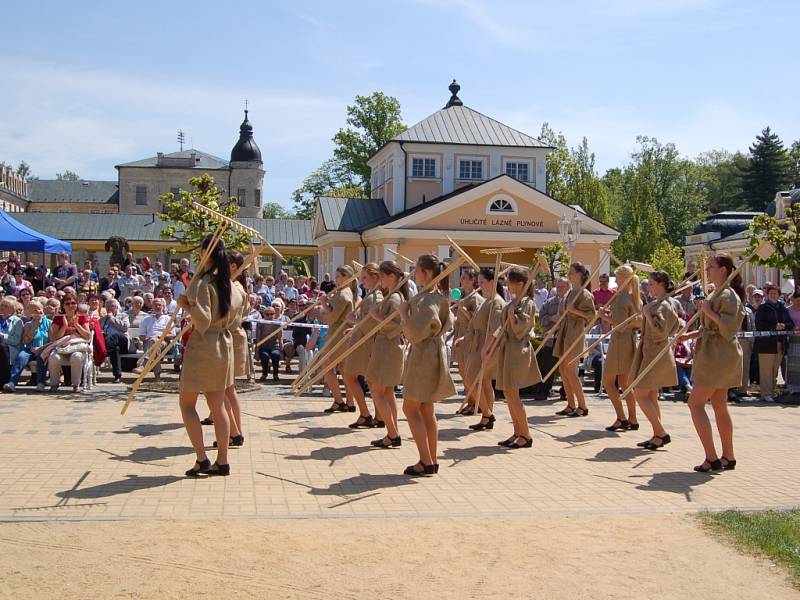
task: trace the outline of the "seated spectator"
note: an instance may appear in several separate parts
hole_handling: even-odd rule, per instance
[[[320,291],[326,294],[330,293],[335,287],[335,283],[331,279],[330,273],[325,273],[323,277],[323,282],[319,284]]]
[[[106,348],[111,363],[114,379],[114,383],[121,383],[122,374],[121,355],[128,353],[129,342],[128,333],[129,323],[127,314],[121,311],[118,300],[112,299],[107,302],[107,314],[100,318],[100,326],[105,340]]]
[[[295,283],[297,290],[300,295],[307,295],[309,289],[306,276],[302,275],[298,275],[296,279]]]
[[[285,286],[283,288],[283,292],[285,295],[286,300],[290,301],[296,299],[299,295],[299,291],[295,286],[295,282],[294,278],[287,278]]]
[[[140,296],[136,296],[131,299],[131,305],[130,310],[127,311],[130,325],[131,327],[138,328],[142,326],[142,320],[149,315],[143,310],[144,304],[144,299]]]
[[[308,288],[307,297],[315,301],[319,296],[320,292],[317,281],[312,277],[309,282]]]
[[[106,315],[106,310],[103,305],[101,301],[101,297],[97,295],[93,295],[88,298],[88,308],[89,306],[88,316],[93,317],[98,319]]]
[[[163,299],[155,299],[153,303],[153,314],[146,317],[142,321],[139,337],[142,342],[144,351],[147,354],[154,345],[158,343],[161,336],[170,320],[170,315],[164,314],[165,304]],[[158,348],[151,350],[157,354],[162,351],[164,347],[177,333],[173,325],[167,335]],[[162,368],[159,360],[153,368],[153,373],[156,381],[160,381]],[[133,371],[140,374],[143,370],[143,367],[138,367]]]
[[[57,298],[48,298],[44,303],[44,312],[45,314],[51,322],[56,315],[59,314],[61,308],[61,304]]]
[[[143,281],[137,273],[132,265],[127,265],[125,268],[125,274],[117,280],[117,283],[121,297],[132,296],[135,289],[140,289],[140,288]]]
[[[17,302],[13,296],[8,296],[0,300],[0,383],[4,385],[10,381],[11,375],[11,366],[15,364],[19,352],[22,346],[23,322],[16,314]]]
[[[14,392],[23,371],[31,360],[36,360],[36,390],[40,392],[44,391],[47,368],[41,356],[41,352],[48,341],[51,322],[44,314],[43,306],[38,300],[31,300],[28,310],[32,316],[31,320],[23,327],[21,348],[12,367],[9,383],[5,384],[3,390],[10,392]]]
[[[63,307],[64,313],[56,316],[53,320],[50,329],[49,339],[51,343],[43,353],[47,356],[48,369],[50,376],[50,391],[57,391],[59,387],[62,366],[69,365],[73,392],[79,392],[83,366],[88,358],[88,346],[92,333],[88,318],[84,315],[79,315],[77,311],[77,302],[74,297],[67,295],[64,300]]]
[[[148,313],[148,314],[152,314],[154,305],[153,302],[155,298],[154,294],[151,292],[144,292],[142,295],[144,302],[142,310]]]
[[[270,369],[268,365],[272,364],[273,376],[273,381],[279,381],[279,373],[281,354],[282,338],[279,334],[272,336],[269,340],[258,347],[258,356],[262,366],[262,374],[260,381],[267,381]],[[276,331],[281,325],[265,323],[258,323],[256,330],[256,344]],[[262,314],[264,320],[271,321],[276,320],[276,307],[270,306],[265,308]]]
[[[156,285],[153,280],[152,273],[149,271],[145,271],[144,276],[144,281],[140,284],[140,288],[143,292],[148,293],[155,293]]]
[[[47,299],[56,298],[57,290],[54,286],[47,286],[44,291],[46,295]]]
[[[80,291],[88,296],[95,295],[99,292],[99,283],[91,276],[93,275],[92,271],[87,269],[81,272],[79,281],[77,285]]]
[[[32,316],[29,312],[29,308],[31,300],[33,299],[32,294],[32,290],[29,288],[25,288],[20,291],[18,296],[19,302],[23,309],[22,311],[22,315],[20,315],[24,322],[29,322]]]
[[[177,302],[174,298],[172,288],[167,287],[162,290],[162,297],[165,303],[165,311],[170,315],[174,313],[177,308]]]

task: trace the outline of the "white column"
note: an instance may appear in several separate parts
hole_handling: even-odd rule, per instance
[[[599,262],[600,266],[599,270],[599,274],[610,274],[610,258],[608,254],[601,249],[598,250],[599,256]]]
[[[332,264],[333,262],[332,270],[335,269],[344,264],[345,251],[343,246],[338,246],[334,245],[332,249]]]
[[[450,245],[439,245],[437,249],[437,254],[441,261],[450,257]]]
[[[454,190],[455,174],[454,155],[453,151],[445,151],[443,155],[443,162],[441,175],[442,177],[442,194],[448,194]]]

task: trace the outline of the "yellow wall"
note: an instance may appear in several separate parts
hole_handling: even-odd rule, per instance
[[[406,209],[410,209],[423,203],[423,195],[426,201],[430,201],[442,195],[442,183],[441,179],[408,179],[407,184]]]

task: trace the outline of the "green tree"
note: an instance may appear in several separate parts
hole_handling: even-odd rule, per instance
[[[295,217],[294,213],[285,209],[281,204],[274,202],[268,202],[263,205],[262,216],[266,219],[294,219]]]
[[[750,253],[763,240],[770,242],[776,250],[768,260],[762,260],[757,256],[753,256],[753,263],[779,269],[783,272],[791,272],[796,286],[800,285],[800,237],[798,233],[800,229],[800,209],[789,206],[786,210],[786,219],[782,222],[773,217],[766,214],[756,216],[748,234],[750,242]]]
[[[791,164],[792,183],[794,188],[800,187],[800,140],[795,140],[790,147],[789,153]]]
[[[370,181],[371,171],[366,161],[387,142],[406,129],[401,120],[400,104],[398,100],[381,92],[375,92],[369,96],[356,96],[354,105],[347,107],[347,128],[339,130],[333,137],[335,158],[342,162],[345,168],[364,187],[364,193],[368,196],[370,192]]]
[[[670,276],[673,281],[681,281],[685,272],[684,254],[682,248],[673,245],[665,240],[661,240],[656,246],[647,262],[655,268],[666,271]]]
[[[356,180],[343,161],[336,159],[326,161],[306,178],[300,188],[293,192],[292,197],[295,210],[295,217],[299,219],[310,219],[314,217],[315,211],[315,201],[318,196],[364,198],[368,197],[363,187]]]
[[[65,170],[64,173],[56,173],[56,179],[62,181],[79,181],[80,179],[78,174],[69,170]]]
[[[567,254],[565,246],[561,243],[554,243],[543,248],[542,252],[549,266],[549,280],[548,285],[552,285],[557,277],[564,276],[569,272],[569,255]]]
[[[163,202],[163,210],[158,216],[166,225],[160,235],[162,239],[189,247],[192,252],[197,252],[203,239],[207,236],[213,234],[220,222],[193,207],[194,201],[209,208],[235,219],[240,209],[235,198],[231,197],[224,199],[216,185],[214,178],[205,172],[202,176],[194,177],[189,180],[192,191],[180,190],[177,196],[170,192],[160,196]],[[227,248],[242,251],[247,249],[251,240],[249,235],[228,227],[223,237]]]
[[[750,154],[749,159],[742,172],[742,195],[748,206],[755,211],[764,211],[769,203],[773,201],[776,193],[790,186],[792,182],[792,168],[790,156],[777,134],[771,131],[770,127],[766,127],[756,138],[755,143],[749,148]]]
[[[16,169],[16,174],[29,179],[38,179],[31,176],[31,169],[30,165],[23,160],[18,165]]]
[[[694,161],[699,170],[699,176],[702,181],[702,187],[707,199],[709,213],[714,213],[726,211],[739,211],[747,209],[746,203],[742,202],[742,171],[745,167],[748,158],[740,152],[732,154],[725,150],[712,150],[700,154]]]
[[[549,195],[561,201],[568,185],[568,167],[570,160],[570,154],[566,139],[561,132],[556,133],[548,122],[544,122],[540,130],[539,139],[554,149],[546,157],[546,188]]]
[[[619,207],[619,215],[618,228],[621,232],[620,237],[611,244],[615,255],[624,260],[646,261],[650,257],[655,243],[665,238],[665,228],[663,216],[656,205],[652,188],[636,169],[629,166],[623,172],[613,172],[613,187],[610,187],[611,193],[615,198],[615,202]]]
[[[562,193],[562,197],[554,197],[568,205],[580,205],[590,217],[608,223],[610,219],[610,214],[607,190],[598,177],[595,168],[595,154],[589,150],[587,138],[583,137],[580,146],[570,149],[569,158],[566,167],[566,187]]]

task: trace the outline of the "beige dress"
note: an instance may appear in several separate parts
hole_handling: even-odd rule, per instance
[[[233,357],[234,353],[232,336],[230,330],[232,323],[239,319],[242,312],[242,295],[231,293],[231,306],[226,314],[220,316],[217,292],[211,276],[207,275],[194,280],[185,293],[191,306],[189,313],[192,320],[193,328],[183,360],[180,379],[180,391],[202,392],[223,391],[234,383]]]
[[[465,335],[470,321],[476,312],[484,302],[484,299],[477,290],[472,296],[463,301],[463,306],[469,314],[469,316],[465,315],[463,310],[457,310],[453,334],[453,341]],[[463,345],[452,347],[452,361],[464,367],[464,358]]]
[[[653,316],[653,324],[643,317],[642,335],[637,347],[630,373],[631,381],[638,377],[639,372],[648,367],[651,363],[667,344],[671,345],[670,337],[680,330],[680,321],[668,297],[649,303],[643,310],[650,310]],[[662,387],[676,386],[678,382],[674,353],[671,348],[647,372],[640,382],[636,383],[636,389],[643,389],[656,390]]]
[[[346,347],[351,347],[363,338],[366,333],[379,323],[369,316],[369,312],[382,301],[383,297],[381,290],[377,289],[368,293],[362,300],[355,311],[356,321]],[[344,361],[343,370],[344,374],[353,375],[362,375],[366,374],[370,359],[374,338],[373,338],[363,344]]]
[[[560,357],[568,351],[570,355],[565,361],[576,357],[582,353],[585,348],[585,330],[588,324],[596,315],[593,295],[588,290],[579,288],[570,290],[566,296],[561,300],[559,307],[559,319],[569,306],[581,313],[581,317],[570,313],[563,318],[559,327],[553,352],[553,357]]]
[[[342,338],[347,327],[347,317],[354,310],[356,300],[350,288],[345,288],[331,294],[327,298],[329,306],[329,311],[324,314],[322,318],[323,323],[329,327],[322,353],[326,353],[324,348],[333,348]],[[340,353],[341,348],[335,352]]]
[[[248,344],[247,335],[241,324],[246,319],[250,312],[249,297],[240,283],[237,281],[233,282],[232,295],[238,295],[242,297],[242,304],[241,309],[235,320],[231,325],[229,329],[231,333],[233,341],[234,357],[234,377],[248,377],[248,355],[249,349]]]
[[[395,318],[387,323],[375,336],[372,346],[372,350],[365,376],[369,385],[393,387],[401,383],[405,358],[402,337],[402,327],[399,313]],[[390,314],[397,310],[403,301],[403,296],[399,292],[395,292],[378,304],[378,310],[381,320],[385,320]],[[373,323],[377,324],[379,322],[372,319]]]
[[[402,331],[411,345],[402,380],[404,389],[404,397],[422,403],[437,402],[456,394],[455,386],[449,372],[446,350],[442,336],[452,325],[452,315],[449,309],[449,299],[434,290],[416,295],[410,302],[410,318],[402,324]]]
[[[536,305],[530,297],[524,296],[517,307],[514,302],[507,304],[503,310],[501,320],[503,324],[507,322],[510,311],[514,310],[515,322],[506,325],[503,337],[497,342],[500,344],[497,353],[496,388],[500,390],[518,390],[541,382],[541,374],[536,360],[533,354],[533,349],[530,337],[530,333],[534,325],[536,313]]]
[[[745,309],[738,295],[731,288],[727,288],[718,295],[714,294],[710,301],[712,310],[720,315],[720,324],[716,323],[703,314],[700,318],[701,324],[700,335],[695,344],[692,371],[692,384],[707,386],[717,389],[724,389],[740,387],[742,379],[742,349],[736,336],[744,319]]]
[[[636,351],[637,332],[641,327],[642,318],[640,314],[639,316],[630,320],[627,324],[611,334],[608,351],[603,366],[603,373],[614,376],[628,374],[631,369]],[[641,309],[635,305],[631,292],[626,291],[618,292],[619,296],[611,300],[611,310],[612,328],[617,326],[635,314],[639,314]]]
[[[493,333],[501,326],[502,312],[505,305],[504,299],[495,293],[492,298],[485,300],[469,322],[462,345],[464,362],[464,377],[472,382],[479,376],[483,362],[481,353],[488,335]],[[484,378],[496,379],[497,352],[484,367]]]

